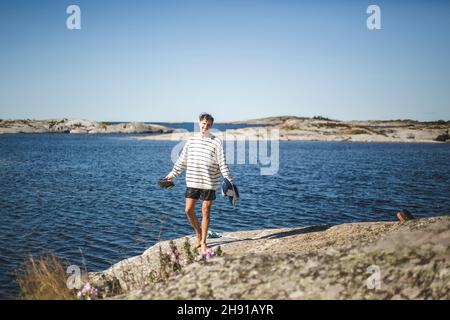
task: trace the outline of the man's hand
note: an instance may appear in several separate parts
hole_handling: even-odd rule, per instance
[[[166,177],[164,178],[163,179],[159,181],[159,186],[166,189],[171,189],[176,185],[170,180],[173,180]]]

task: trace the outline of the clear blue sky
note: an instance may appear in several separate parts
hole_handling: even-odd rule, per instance
[[[48,118],[69,117],[110,121],[194,121],[198,113],[209,110],[219,122],[278,115],[325,116],[344,120],[357,119],[390,119],[407,118],[419,120],[450,119],[450,1],[338,1],[232,0],[70,1],[17,1],[0,4],[0,118]],[[81,30],[67,30],[66,25],[66,9],[72,3],[81,7]],[[368,4],[378,4],[381,9],[381,30],[368,30],[366,26]]]

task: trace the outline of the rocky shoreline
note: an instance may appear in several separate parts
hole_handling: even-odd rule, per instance
[[[241,124],[262,125],[245,128],[214,132],[219,138],[225,141],[248,140],[312,141],[389,142],[396,142],[407,143],[411,142],[426,143],[450,143],[450,121],[421,122],[412,120],[403,120],[381,121],[374,120],[366,121],[342,121],[319,117],[310,118],[291,116],[280,116],[244,121],[233,122],[229,124]],[[131,139],[144,140],[168,140],[177,141],[187,139],[195,133],[178,130],[155,124],[149,124],[141,122],[117,123],[98,122],[80,119],[73,119],[63,118],[61,119],[33,120],[0,120],[0,134],[9,133],[91,133],[95,134],[122,133],[149,133],[153,135],[145,136],[130,137]]]
[[[274,139],[284,141],[343,141],[366,142],[399,142],[406,143],[410,142],[429,143],[450,142],[450,121],[422,122],[410,120],[376,121],[342,121],[319,117],[310,118],[289,116],[282,116],[235,122],[229,124],[244,124],[261,125],[261,127],[244,128],[214,133],[221,139],[225,141],[236,140],[259,140]],[[134,137],[132,139],[147,140],[184,140],[191,136],[193,132],[180,132],[174,131],[173,133],[150,136]]]
[[[13,133],[68,133],[77,134],[81,133],[98,134],[121,133],[168,133],[173,132],[173,129],[164,126],[153,124],[148,124],[141,122],[135,122],[112,124],[104,122],[99,122],[80,119],[73,119],[64,118],[60,119],[34,120],[27,119],[25,120],[4,120],[0,119],[0,134]]]
[[[326,225],[223,233],[220,238],[210,239],[208,243],[212,249],[221,247],[225,255],[185,265],[182,270],[165,281],[149,282],[153,271],[159,268],[159,245],[165,253],[169,246],[169,241],[163,241],[145,251],[142,255],[124,260],[101,272],[89,273],[91,282],[105,292],[107,299],[450,299],[450,215],[430,218],[416,219],[404,222],[375,222],[353,223],[331,226]],[[175,244],[181,247],[185,238],[174,239]],[[116,283],[116,292],[106,289],[112,283]]]

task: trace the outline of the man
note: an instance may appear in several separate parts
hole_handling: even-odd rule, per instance
[[[181,174],[184,169],[186,169],[186,181],[187,187],[185,195],[186,202],[185,211],[190,223],[195,230],[197,239],[193,248],[196,249],[200,247],[202,254],[205,254],[208,248],[206,242],[208,228],[210,220],[210,212],[213,202],[216,198],[216,189],[220,182],[220,173],[231,182],[233,182],[231,174],[225,159],[222,142],[216,137],[209,132],[214,122],[214,118],[210,114],[202,113],[199,118],[199,124],[200,132],[194,136],[189,138],[171,172],[164,179],[171,180]],[[194,211],[196,203],[199,199],[203,201],[202,206],[202,223],[200,228],[199,223]]]

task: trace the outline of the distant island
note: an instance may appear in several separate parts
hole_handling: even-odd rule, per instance
[[[344,141],[367,142],[450,142],[449,130],[450,128],[450,121],[446,121],[442,120],[430,122],[421,122],[413,120],[378,120],[356,121],[341,121],[318,116],[312,118],[293,116],[278,116],[244,121],[230,122],[230,124],[242,124],[261,125],[261,127],[256,127],[236,129],[215,134],[224,140],[261,139],[265,139],[264,133],[269,129],[278,129],[280,140],[292,141]],[[193,134],[190,132],[173,132],[175,133],[149,136],[133,137],[133,139],[164,140],[180,140],[185,139]]]
[[[215,133],[220,138],[224,140],[252,140],[267,139],[266,133],[273,129],[278,129],[279,139],[285,141],[344,141],[367,142],[450,142],[450,121],[438,120],[439,121],[422,122],[414,120],[377,120],[355,121],[342,121],[319,116],[314,117],[278,116],[243,121],[229,122],[224,124],[252,125],[251,127],[232,129]],[[0,119],[0,133],[82,133],[97,134],[120,133],[153,133],[147,136],[130,137],[131,139],[146,140],[181,140],[186,139],[194,133],[155,124],[150,124],[142,122],[114,123],[75,119],[61,118],[63,119],[31,120],[5,120]]]
[[[149,124],[141,122],[115,123],[101,122],[79,119],[73,119],[64,118],[60,119],[34,120],[29,119],[23,120],[6,120],[0,119],[0,134],[5,133],[71,133],[75,134],[82,133],[98,134],[119,133],[168,133],[173,132],[173,129],[164,126],[153,124]]]

